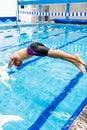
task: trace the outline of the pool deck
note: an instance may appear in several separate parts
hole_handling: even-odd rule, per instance
[[[87,104],[86,106],[77,118],[72,125],[69,130],[87,130]]]

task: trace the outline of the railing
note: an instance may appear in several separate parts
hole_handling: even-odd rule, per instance
[[[66,16],[64,17],[69,16],[76,16],[79,17],[77,16],[87,17],[87,12],[46,12],[32,11],[19,11],[20,14],[24,14],[36,16]]]

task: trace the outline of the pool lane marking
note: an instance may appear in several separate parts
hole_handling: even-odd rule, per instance
[[[31,42],[34,42],[30,40],[30,41],[25,42],[18,45],[19,44],[16,45],[12,45],[14,46],[11,45],[5,47],[7,48],[3,47],[0,47],[0,51],[5,51],[9,49],[13,48],[27,44]]]
[[[73,114],[65,124],[61,129],[62,130],[68,130],[71,126],[76,118],[78,117],[81,112],[85,107],[87,104],[87,97],[86,97],[79,106]]]
[[[40,39],[45,39],[50,38],[54,36],[58,36],[62,34],[64,34],[64,32],[56,34],[52,35],[43,37]]]
[[[67,43],[59,47],[59,49],[60,49],[73,43],[74,42],[76,42],[82,39],[87,37],[87,35],[86,35],[84,36],[83,36],[79,38],[77,38],[77,39]],[[58,49],[57,46],[56,49]]]
[[[64,34],[64,32],[63,32],[56,34],[52,35],[52,34],[48,36],[43,37],[40,39],[44,39],[52,36],[57,36],[61,34]],[[21,33],[23,34],[19,34],[22,35],[27,35],[27,33]],[[38,31],[34,31],[33,34],[36,33],[38,33]],[[46,32],[46,30],[43,30],[43,32]],[[53,30],[55,29],[51,29],[51,31]],[[57,31],[59,30],[54,30],[56,31],[54,33]]]
[[[33,62],[41,59],[42,58],[44,57],[39,57],[33,60],[30,60],[25,63],[24,62],[21,66],[17,67],[17,70],[19,71],[20,70],[25,67],[29,64]],[[66,46],[75,42],[86,37],[87,37],[87,35],[82,37],[81,37],[77,39],[70,42],[69,43],[68,45],[68,43],[63,46],[60,46],[59,49],[60,49]],[[11,72],[6,72],[11,75],[12,74],[16,72],[18,72],[16,71],[9,71]],[[4,50],[3,48],[3,51],[8,49],[9,48],[5,48]],[[19,46],[24,45],[24,43],[22,44],[19,45]],[[28,42],[24,42],[26,43],[25,44],[30,43]],[[18,46],[18,45],[13,46],[15,47]]]
[[[12,35],[6,35],[8,36],[4,36],[4,38],[10,38],[14,36]]]
[[[4,36],[1,36],[0,38],[10,38],[16,36],[14,35],[8,35]],[[27,33],[25,32],[23,33],[21,33],[20,36],[27,35]],[[33,34],[36,33],[38,33],[38,29],[37,31],[34,31]],[[52,27],[51,31],[53,30],[57,31],[53,28]],[[45,32],[46,32],[46,28],[45,30],[42,31]],[[64,32],[63,31],[63,33],[64,33]]]
[[[5,49],[9,49],[7,48],[12,47],[12,45],[7,45],[9,46],[4,46],[0,47],[0,50],[1,48],[3,50],[1,50],[0,51],[3,51],[4,48]]]
[[[17,67],[15,71],[8,71],[7,73],[10,75],[16,72],[17,71],[19,71],[25,67],[33,62],[34,62],[44,57],[39,57],[39,56],[36,58],[32,59],[27,62],[26,62],[19,67]]]
[[[56,108],[64,99],[68,94],[70,91],[71,93],[71,89],[72,89],[79,83],[79,79],[83,76],[82,72],[80,72],[72,79],[71,80],[68,85],[64,87],[64,89],[51,103],[39,116],[36,120],[28,129],[29,130],[38,130],[44,125],[47,120],[52,114],[52,113]],[[87,71],[87,68],[86,69]]]
[[[12,46],[13,45],[9,45],[9,46],[5,48],[6,47],[0,47],[0,51],[4,51],[8,49],[14,48],[15,47],[24,45],[30,42],[36,42],[33,40],[29,40],[31,41],[28,41],[18,45],[19,44]],[[80,37],[74,40],[63,45],[55,48],[56,49],[60,49],[68,45],[80,40],[86,37],[87,37],[87,35]],[[57,36],[62,34],[60,33],[59,34],[51,35],[53,36]],[[45,39],[49,37],[44,37],[40,39]],[[50,35],[49,39],[51,37]]]
[[[33,40],[29,40],[31,41],[28,41],[18,45],[18,44],[13,46],[11,45],[10,45],[7,47],[8,46],[4,47],[0,47],[0,51],[4,51],[8,49],[10,49],[15,47],[24,45],[29,43],[30,42],[36,42]],[[59,35],[63,33],[59,33],[57,34],[56,35],[57,37]],[[49,37],[44,37],[40,39],[45,39]],[[55,36],[55,35],[51,35],[50,37]],[[8,37],[10,37],[9,35]]]

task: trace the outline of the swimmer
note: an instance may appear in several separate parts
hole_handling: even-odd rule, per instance
[[[19,52],[14,53],[10,58],[10,62],[9,60],[8,66],[9,68],[12,67],[14,61],[15,59],[17,63],[18,60],[19,65],[20,63],[20,66],[23,61],[24,60],[28,59],[35,55],[36,56],[46,56],[54,58],[58,58],[64,60],[65,60],[72,63],[84,74],[86,73],[85,67],[86,65],[84,61],[82,60],[78,54],[69,54],[59,50],[56,50],[50,49],[43,44],[42,43],[34,42],[35,43],[31,43],[28,47],[18,51]]]

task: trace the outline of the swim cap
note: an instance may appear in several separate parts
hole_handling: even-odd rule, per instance
[[[13,63],[15,66],[20,66],[22,63],[22,61],[16,60],[14,60]]]

